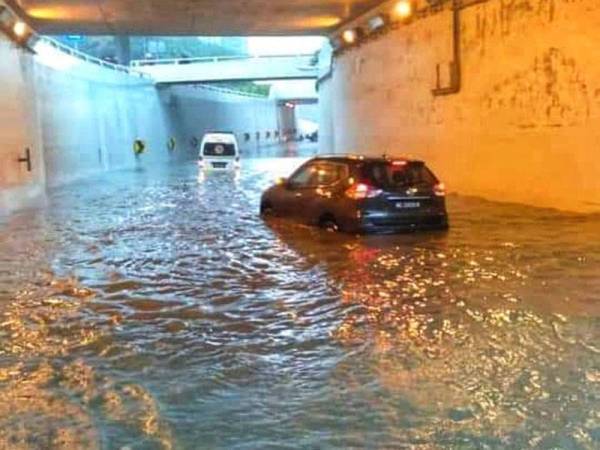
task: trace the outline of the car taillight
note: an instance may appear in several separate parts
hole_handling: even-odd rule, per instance
[[[439,183],[434,186],[434,194],[437,196],[445,196],[446,194],[446,188],[444,184],[445,183]]]
[[[380,195],[382,191],[366,183],[359,182],[354,184],[347,189],[345,193],[346,196],[352,199],[357,200],[376,197]]]

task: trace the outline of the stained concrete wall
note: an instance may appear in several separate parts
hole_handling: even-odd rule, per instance
[[[373,154],[392,152],[425,158],[453,191],[495,199],[577,211],[600,211],[600,126],[600,3],[595,0],[491,0],[485,3],[466,8],[461,13],[461,33],[463,85],[459,94],[436,97],[430,92],[436,85],[435,66],[441,63],[443,82],[447,82],[447,66],[452,58],[451,12],[433,13],[337,56],[332,78],[320,84],[321,105],[331,102],[323,110],[321,122],[322,147],[339,151],[356,151]]]
[[[18,206],[31,203],[41,196],[44,190],[45,180],[45,173],[41,148],[41,138],[38,129],[38,118],[33,98],[30,94],[32,85],[31,58],[21,52],[0,34],[0,79],[2,83],[0,90],[0,157],[2,161],[0,165],[0,211],[13,209]],[[24,157],[26,148],[30,148],[33,164],[31,173],[27,169],[26,164],[17,162],[20,158]]]

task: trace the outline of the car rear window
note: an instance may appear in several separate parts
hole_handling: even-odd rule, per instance
[[[438,181],[434,174],[427,168],[423,162],[413,161],[407,161],[389,162],[382,161],[367,164],[363,169],[365,177],[375,185],[382,188],[398,188],[427,185],[432,186],[438,183]]]
[[[204,145],[203,152],[204,156],[236,156],[235,146],[234,144],[216,143],[207,143]]]

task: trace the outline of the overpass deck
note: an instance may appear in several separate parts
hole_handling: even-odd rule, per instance
[[[314,54],[298,54],[294,55],[245,56],[173,59],[155,60],[136,60],[131,63],[132,68],[153,78],[157,84],[176,84],[209,83],[227,81],[295,80],[302,79],[316,79],[318,75],[318,67]]]

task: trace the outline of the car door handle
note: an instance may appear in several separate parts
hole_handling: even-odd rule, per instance
[[[296,193],[295,192],[295,197],[302,197],[302,193],[298,193],[300,192]]]

